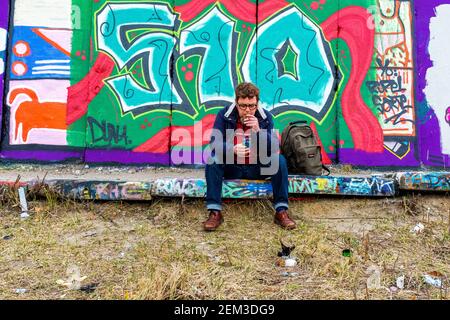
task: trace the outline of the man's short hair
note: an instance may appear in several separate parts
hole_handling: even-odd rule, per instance
[[[235,90],[236,100],[236,101],[240,98],[250,98],[256,97],[258,102],[259,100],[259,90],[254,84],[246,82],[243,82],[238,85]]]

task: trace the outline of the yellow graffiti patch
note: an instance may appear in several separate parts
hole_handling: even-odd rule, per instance
[[[321,178],[317,178],[316,180],[317,184],[317,189],[320,190],[325,190],[327,188],[328,184],[328,179]]]

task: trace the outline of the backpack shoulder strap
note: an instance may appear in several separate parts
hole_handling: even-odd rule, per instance
[[[294,127],[296,127],[294,123],[291,122],[289,125],[288,130],[286,134],[286,138],[283,144],[282,148],[284,148],[287,140],[288,140],[290,132]]]
[[[322,169],[326,171],[327,172],[326,176],[329,176],[331,173],[330,169],[326,166],[323,164],[322,155],[322,149],[319,145],[320,157],[322,165]]]

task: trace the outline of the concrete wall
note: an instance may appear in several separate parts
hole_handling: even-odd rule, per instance
[[[255,82],[261,89],[261,105],[274,114],[276,127],[281,131],[290,121],[307,120],[319,136],[325,161],[364,166],[386,166],[397,167],[420,166],[446,167],[450,165],[450,109],[449,66],[445,54],[450,50],[446,35],[449,26],[450,0],[395,1],[391,0],[241,0],[91,1],[47,0],[43,1],[15,0],[12,4],[9,32],[10,38],[6,76],[1,155],[5,161],[69,161],[164,164],[202,163],[202,152],[208,141],[208,132],[218,111],[233,102],[234,88],[241,81]]]

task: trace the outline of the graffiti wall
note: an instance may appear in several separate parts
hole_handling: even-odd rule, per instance
[[[385,0],[146,0],[59,0],[15,0],[8,29],[11,40],[5,51],[7,56],[1,156],[6,161],[76,161],[90,163],[152,164],[161,165],[201,165],[217,111],[234,103],[234,86],[243,81],[255,82],[261,90],[260,105],[273,113],[276,128],[281,131],[291,121],[306,120],[319,137],[324,161],[362,166],[448,166],[450,150],[450,98],[446,89],[450,66],[444,55],[449,49],[445,38],[450,12],[450,0],[413,1]]]
[[[8,28],[9,6],[9,0],[0,0],[0,7],[5,9],[0,12],[0,101],[3,101],[4,83],[4,78],[6,63],[6,57]],[[0,130],[1,128],[3,108],[0,111]]]
[[[438,0],[416,2],[416,21],[415,25],[417,44],[417,60],[419,65],[416,69],[417,79],[417,89],[418,121],[417,126],[419,138],[420,160],[427,166],[450,167],[450,105],[449,101],[450,79],[450,65],[446,58],[449,46],[445,30],[449,25],[450,9],[450,1]]]
[[[69,135],[66,121],[67,105],[67,89],[70,85],[71,41],[72,37],[71,0],[54,1],[48,0],[39,1],[27,0],[13,1],[13,14],[9,28],[9,35],[11,39],[8,49],[8,81],[5,87],[4,126],[1,151],[2,157],[8,159],[23,159],[53,161],[63,160],[67,158],[80,158],[83,150],[73,150],[68,142]]]

